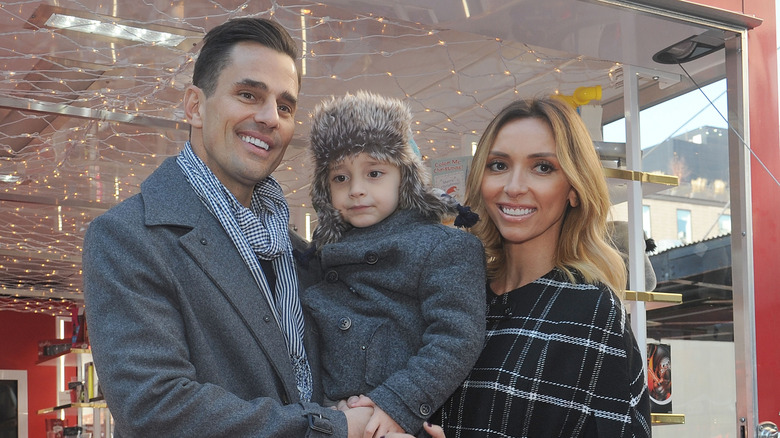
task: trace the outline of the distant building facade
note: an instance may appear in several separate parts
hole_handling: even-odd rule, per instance
[[[641,171],[678,176],[680,185],[645,195],[643,201],[643,227],[646,234],[654,239],[658,247],[655,252],[731,233],[731,216],[729,200],[728,129],[705,126],[671,138],[659,144],[643,150]],[[627,220],[627,205],[623,203],[614,206],[612,215],[615,220]]]

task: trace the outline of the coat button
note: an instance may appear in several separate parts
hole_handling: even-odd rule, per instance
[[[271,317],[267,315],[266,315],[263,317],[263,321],[267,323],[271,321]]]
[[[346,317],[341,317],[343,318],[340,318],[338,323],[339,329],[343,331],[348,330],[351,326],[352,323],[350,318]]]
[[[419,411],[422,416],[427,417],[430,415],[432,410],[430,405],[425,403],[424,403],[420,405]]]
[[[377,253],[373,251],[368,251],[367,253],[366,251],[364,258],[366,263],[370,264],[371,265],[376,264],[379,259],[379,257]]]
[[[200,242],[203,245],[207,245],[207,243],[208,243],[206,238],[202,238],[201,237]]]
[[[338,274],[336,271],[332,270],[327,272],[325,276],[325,280],[330,283],[334,283],[338,281]]]

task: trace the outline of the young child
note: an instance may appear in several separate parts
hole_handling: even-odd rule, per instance
[[[301,299],[306,311],[313,317],[320,347],[325,395],[333,402],[362,394],[361,402],[374,406],[374,414],[366,430],[366,436],[379,436],[402,429],[412,434],[420,433],[422,426],[464,379],[481,351],[485,330],[485,263],[481,241],[466,232],[440,224],[444,216],[455,212],[454,201],[435,194],[428,184],[429,178],[411,138],[411,110],[401,101],[363,92],[324,102],[315,109],[311,131],[311,149],[315,166],[310,196],[320,219],[313,238],[322,267],[322,280],[302,293]]]

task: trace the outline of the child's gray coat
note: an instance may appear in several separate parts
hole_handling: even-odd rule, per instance
[[[315,332],[318,337],[324,371],[323,382],[328,398],[336,400],[353,395],[365,394],[409,432],[417,433],[433,412],[439,408],[470,371],[483,346],[485,327],[485,266],[482,244],[474,235],[437,223],[412,210],[401,210],[374,226],[348,230],[339,242],[325,245],[321,250],[323,280],[302,293],[302,303],[316,322]]]

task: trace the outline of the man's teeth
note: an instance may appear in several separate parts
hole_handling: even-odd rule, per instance
[[[529,208],[518,208],[516,209],[502,206],[501,208],[500,206],[501,211],[506,214],[512,216],[521,216],[529,214],[535,211],[537,209]]]
[[[269,148],[268,144],[256,138],[244,135],[241,135],[240,138],[244,141],[266,150],[270,149]]]

